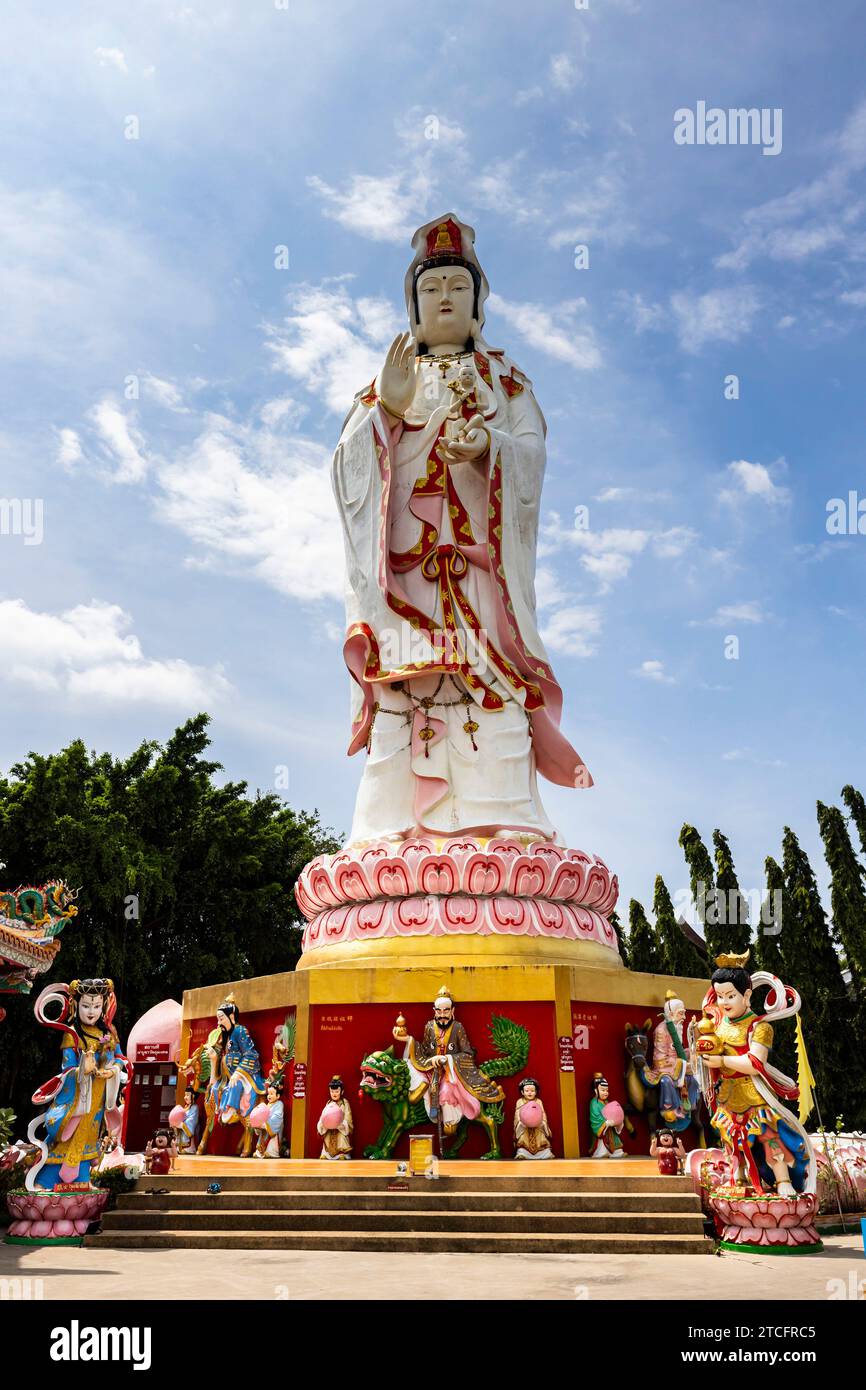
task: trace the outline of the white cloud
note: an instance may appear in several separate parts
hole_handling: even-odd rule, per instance
[[[110,66],[125,74],[129,71],[123,51],[117,48],[97,47],[93,52],[100,66]]]
[[[552,56],[549,67],[550,79],[553,86],[561,91],[570,91],[576,84],[579,78],[579,70],[571,57],[566,53],[560,53]]]
[[[79,436],[76,431],[70,428],[63,428],[58,431],[59,443],[57,455],[57,461],[61,467],[71,471],[75,465],[84,461],[84,457]]]
[[[409,239],[418,225],[424,220],[424,209],[428,206],[432,192],[431,180],[426,173],[419,171],[411,179],[401,173],[385,176],[353,175],[346,189],[340,191],[317,176],[308,177],[307,184],[320,198],[324,215],[350,230],[371,240],[403,243]]]
[[[681,348],[688,352],[697,353],[710,341],[735,342],[750,331],[760,304],[758,293],[753,286],[744,285],[716,289],[697,296],[683,292],[672,295],[670,303]]]
[[[729,605],[720,606],[710,618],[701,621],[693,620],[689,626],[727,626],[737,623],[760,624],[768,619],[759,601],[751,600]]]
[[[641,294],[618,291],[615,296],[615,301],[629,320],[636,334],[640,335],[648,331],[664,329],[668,322],[668,313],[661,304],[647,302]]]
[[[164,335],[167,322],[183,322],[188,335],[210,317],[209,292],[173,263],[163,263],[156,245],[140,226],[126,226],[57,188],[9,189],[0,185],[0,302],[3,306],[4,331],[0,336],[0,358],[11,357],[17,362],[44,362],[70,380],[78,373],[110,370],[114,375],[148,328]]]
[[[357,392],[368,385],[378,372],[388,345],[404,323],[390,302],[368,298],[352,301],[343,283],[331,283],[319,287],[299,286],[289,296],[289,313],[280,325],[268,327],[268,344],[276,366],[323,400],[332,411],[344,415]]]
[[[665,672],[664,663],[656,659],[650,659],[642,662],[640,666],[632,674],[657,683],[668,684],[676,684],[676,679]]]
[[[505,301],[499,294],[491,293],[487,302],[488,309],[505,319],[531,345],[541,351],[580,370],[593,370],[601,365],[602,358],[591,327],[578,317],[586,308],[586,300],[566,301],[554,311],[537,304]]]
[[[844,292],[839,295],[840,302],[859,308],[866,307],[866,288]]]
[[[551,568],[540,564],[536,569],[535,586],[536,605],[539,610],[561,604],[567,601],[569,596],[562,586],[559,578]]]
[[[775,767],[779,768],[787,766],[786,761],[779,759],[769,759],[758,757],[751,748],[737,748],[722,753],[721,757],[723,761],[732,762],[748,763],[760,767]]]
[[[103,448],[103,457],[110,461],[112,467],[111,480],[117,483],[140,483],[146,476],[149,464],[144,449],[144,442],[131,417],[126,415],[112,399],[107,397],[91,409],[89,415]]]
[[[541,635],[548,649],[554,652],[579,657],[590,657],[595,654],[598,638],[602,630],[602,618],[598,609],[588,605],[572,605],[556,610],[541,631]]]
[[[846,258],[860,259],[862,254],[862,236],[858,224],[863,212],[850,187],[854,178],[866,165],[866,100],[852,112],[841,130],[827,142],[822,157],[822,172],[813,180],[797,185],[786,194],[749,209],[742,218],[743,231],[736,246],[716,259],[717,267],[742,271],[760,257],[779,262],[799,262],[813,256],[824,256],[833,249]]]
[[[731,462],[726,471],[734,480],[737,485],[733,488],[723,488],[718,495],[720,501],[729,505],[737,505],[747,498],[758,498],[770,505],[780,505],[789,502],[790,494],[787,488],[779,485],[774,481],[768,468],[762,464],[741,460]],[[784,466],[784,461],[780,460],[778,466]]]
[[[654,534],[652,543],[654,552],[659,558],[666,559],[678,558],[698,540],[698,533],[690,527],[684,526],[675,526]]]
[[[580,550],[580,563],[583,569],[598,581],[601,593],[607,593],[614,583],[625,579],[629,574],[635,559],[650,546],[657,559],[676,559],[698,540],[698,535],[691,527],[677,526],[657,531],[641,528],[613,527],[595,531],[577,527],[565,528],[558,513],[550,513],[541,525],[538,552],[542,558],[567,548]]]
[[[132,619],[119,606],[97,601],[81,604],[58,614],[35,611],[20,600],[0,600],[0,640],[5,654],[0,679],[108,704],[148,703],[183,707],[203,707],[225,699],[233,689],[219,668],[197,667],[182,659],[157,660],[145,658],[139,639],[128,630]]]
[[[636,501],[643,503],[651,503],[670,500],[672,494],[667,490],[646,491],[632,486],[611,486],[604,489],[593,497],[595,501],[605,503]],[[678,530],[684,528],[673,528]]]
[[[329,471],[330,450],[286,431],[286,415],[276,421],[276,426],[240,423],[218,415],[210,415],[197,439],[171,463],[164,463],[158,468],[156,510],[163,520],[178,528],[204,553],[210,566],[252,575],[287,596],[304,601],[343,597],[344,561],[341,534],[335,518]]]
[[[182,393],[174,383],[148,372],[143,375],[142,380],[150,396],[161,406],[177,413],[187,413],[187,408],[184,404]]]
[[[467,139],[465,131],[459,124],[441,113],[415,105],[395,121],[395,128],[400,139],[407,147],[426,150],[430,146],[436,144],[451,147],[452,151],[464,145]]]
[[[634,235],[636,226],[629,208],[629,183],[617,168],[609,165],[599,171],[592,166],[567,175],[558,170],[554,176],[547,170],[540,175],[534,201],[538,206],[541,194],[545,195],[544,218],[548,224],[553,220],[560,224],[549,240],[553,250],[581,243],[600,242],[621,245]]]

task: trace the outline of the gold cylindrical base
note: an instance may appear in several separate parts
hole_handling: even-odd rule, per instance
[[[295,969],[387,966],[399,969],[437,968],[445,964],[469,968],[538,965],[557,965],[610,969],[625,968],[618,953],[598,942],[503,934],[482,936],[471,933],[407,938],[389,937],[340,943],[319,947],[302,955]]]

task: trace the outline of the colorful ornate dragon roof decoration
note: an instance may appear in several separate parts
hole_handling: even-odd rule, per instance
[[[0,891],[0,993],[29,993],[37,976],[48,970],[60,948],[59,936],[65,926],[79,912],[74,901],[80,890],[72,890],[61,880],[52,880],[41,887],[22,886],[12,891]]]

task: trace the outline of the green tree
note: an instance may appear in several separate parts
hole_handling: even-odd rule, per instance
[[[717,930],[723,943],[721,949],[726,952],[742,953],[749,949],[751,938],[751,929],[749,921],[748,902],[741,893],[728,840],[717,828],[713,833],[716,868],[716,894],[720,921]]]
[[[689,873],[690,889],[698,920],[707,945],[708,961],[711,969],[715,956],[724,949],[724,941],[718,936],[717,917],[714,908],[715,899],[714,895],[715,873],[711,858],[697,830],[686,822],[682,827],[679,837],[679,843],[683,851]]]
[[[842,800],[848,808],[850,817],[854,822],[858,832],[862,853],[866,857],[866,800],[861,793],[849,784],[842,789]]]
[[[834,937],[843,950],[852,981],[853,990],[862,1016],[866,1006],[866,896],[865,873],[857,858],[848,835],[844,816],[837,807],[829,807],[818,801],[818,823],[831,876],[831,904]]]
[[[781,947],[785,969],[784,982],[797,989],[802,998],[801,1017],[807,1049],[816,1081],[819,1104],[825,1117],[843,1114],[848,1124],[863,1123],[863,1090],[859,1060],[862,1053],[855,1027],[855,1004],[843,976],[841,964],[832,937],[812,866],[792,829],[785,826],[783,837],[783,886]]]
[[[782,935],[786,914],[786,889],[783,871],[774,858],[768,857],[765,861],[767,893],[752,950],[752,964],[755,969],[769,972],[786,984],[793,983],[788,977],[788,967],[784,957]],[[789,1076],[796,1078],[796,1052],[795,1023],[793,1019],[785,1019],[775,1024],[771,1061]],[[758,1011],[760,1007],[757,999],[753,1005]]]
[[[618,945],[620,956],[625,966],[629,967],[629,947],[628,938],[624,931],[616,909],[613,909],[608,915],[608,919],[615,933]]]
[[[207,759],[209,717],[201,713],[176,730],[163,746],[147,740],[126,759],[88,752],[81,740],[48,757],[32,753],[0,780],[0,852],[6,884],[39,883],[56,876],[81,889],[78,918],[64,931],[62,951],[48,978],[62,981],[89,974],[113,977],[118,995],[117,1025],[122,1037],[140,1014],[165,997],[180,998],[183,989],[293,968],[300,952],[300,917],[292,890],[302,866],[317,854],[338,849],[338,842],[314,814],[296,812],[274,795],[248,797],[246,783],[215,782],[220,764]],[[0,1033],[0,1095],[11,1100],[20,1114],[29,1113],[29,1093],[56,1068],[56,1037],[32,1024],[33,999],[8,997],[8,1017]]]
[[[631,899],[629,906],[629,967],[634,971],[665,974],[665,965],[663,951],[656,932],[647,919],[642,905],[636,899]]]
[[[655,881],[653,908],[656,936],[660,943],[665,973],[681,977],[706,978],[707,965],[693,945],[686,937],[678,924],[669,892],[660,874]]]

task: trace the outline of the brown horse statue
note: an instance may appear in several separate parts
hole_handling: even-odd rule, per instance
[[[659,1085],[647,1079],[648,1056],[651,1048],[652,1018],[647,1018],[643,1024],[636,1026],[626,1023],[625,1032],[626,1069],[624,1075],[627,1108],[644,1117],[652,1134],[658,1127],[659,1115]],[[665,1128],[677,1131],[683,1130],[693,1124],[698,1134],[700,1147],[706,1147],[706,1131],[702,1116],[702,1101],[691,1113],[680,1120],[665,1124]]]

